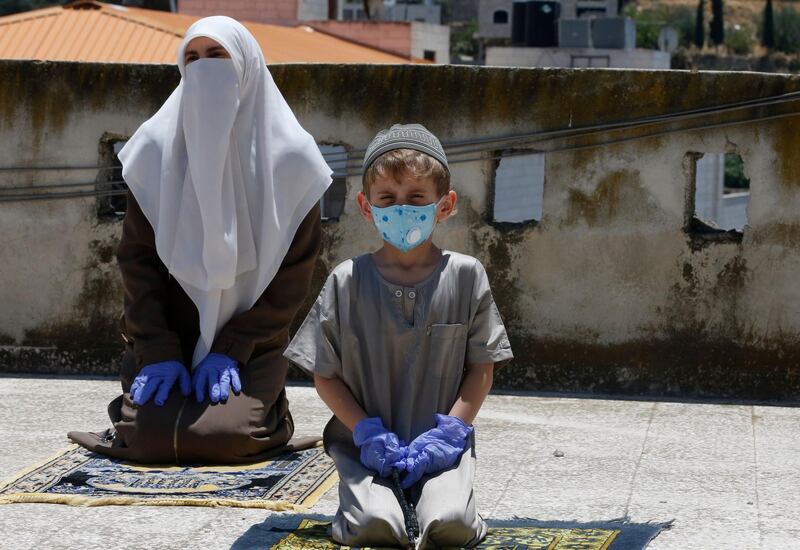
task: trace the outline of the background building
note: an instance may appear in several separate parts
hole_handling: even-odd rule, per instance
[[[505,40],[508,45],[494,45],[486,48],[485,61],[486,65],[541,67],[600,67],[623,68],[669,68],[671,60],[670,52],[636,48],[636,27],[633,19],[618,16],[618,2],[614,0],[566,0],[562,1],[480,0],[479,6],[478,31],[482,39]]]
[[[375,12],[370,14],[370,19],[386,21],[410,21],[434,24],[438,25],[442,23],[442,10],[440,5],[431,2],[419,3],[396,2],[391,4],[385,3],[378,3]],[[365,11],[363,2],[340,2],[338,8],[337,19],[348,21],[353,20],[364,20],[368,18]]]
[[[329,0],[257,0],[237,1],[233,2],[229,0],[178,0],[177,5],[178,12],[196,16],[225,15],[241,20],[276,24],[291,25],[299,21],[325,19],[331,17],[331,8]]]
[[[69,4],[0,17],[0,59],[22,59],[133,63],[176,63],[177,48],[187,28],[200,17],[196,16],[87,1],[82,1]],[[245,26],[251,31],[261,45],[268,63],[310,62],[327,63],[403,63],[412,62],[411,54],[391,53],[344,38],[316,31],[309,26],[282,26],[244,21]]]
[[[437,63],[450,63],[450,30],[447,26],[416,22],[378,21],[371,20],[351,21],[324,20],[322,21],[310,21],[306,23],[317,30],[404,57],[425,60]]]

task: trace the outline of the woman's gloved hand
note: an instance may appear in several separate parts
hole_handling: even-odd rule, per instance
[[[458,417],[440,414],[436,414],[435,418],[437,426],[419,435],[408,447],[408,452],[406,460],[406,473],[401,484],[404,489],[408,489],[420,480],[423,475],[437,473],[455,464],[467,446],[467,439],[473,431],[473,427],[466,424]]]
[[[404,470],[406,449],[404,443],[400,441],[397,435],[387,430],[378,416],[361,420],[355,427],[353,434],[353,440],[356,446],[360,448],[360,461],[366,467],[376,472],[382,477],[387,477],[391,475],[393,469]]]
[[[187,397],[191,392],[190,376],[185,366],[177,361],[165,361],[144,366],[131,384],[130,393],[133,403],[138,406],[145,405],[155,393],[154,403],[158,406],[163,406],[167,399],[170,391],[176,381],[179,381],[180,392]]]
[[[214,403],[228,399],[231,387],[237,396],[241,390],[238,362],[223,354],[211,353],[194,369],[192,381],[197,401],[202,402],[205,398],[207,392],[210,400]]]

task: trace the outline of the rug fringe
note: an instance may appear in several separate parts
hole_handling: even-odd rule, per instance
[[[180,499],[176,498],[160,499],[145,499],[134,497],[93,497],[82,495],[68,495],[33,493],[14,493],[0,497],[0,504],[23,503],[37,503],[60,504],[82,507],[113,505],[154,506],[190,506],[213,507],[232,507],[285,511],[302,512],[307,510],[306,506],[293,504],[283,501],[241,501],[229,499]]]
[[[580,527],[586,526],[591,527],[612,524],[619,524],[623,525],[627,524],[644,526],[659,527],[666,530],[674,526],[675,519],[663,521],[634,521],[629,517],[625,516],[606,520],[551,520],[528,517],[514,516],[512,518],[506,519],[498,519],[484,518],[490,525],[499,526],[514,526],[518,522],[528,522],[557,525],[561,527],[568,527],[574,525]]]
[[[48,503],[82,507],[113,505],[154,506],[190,506],[213,507],[235,507],[278,511],[307,512],[338,480],[338,473],[334,472],[298,505],[283,501],[242,501],[231,499],[213,499],[165,498],[151,499],[129,496],[97,497],[82,495],[75,495],[36,493],[18,493],[0,494],[0,505],[16,503]],[[80,447],[76,444],[71,444],[53,455],[30,466],[14,474],[10,477],[0,482],[0,491],[6,489],[25,476]],[[133,469],[140,470],[161,469],[157,466],[121,462]],[[320,441],[311,448],[322,447]]]

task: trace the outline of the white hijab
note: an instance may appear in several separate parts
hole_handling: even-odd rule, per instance
[[[177,54],[182,81],[156,114],[140,126],[120,152],[124,178],[154,230],[158,256],[197,307],[200,321],[200,336],[193,354],[192,368],[207,356],[219,331],[233,316],[251,308],[273,279],[292,242],[298,226],[331,183],[331,172],[312,136],[301,127],[271,77],[258,42],[239,22],[224,16],[203,18],[189,28]],[[200,35],[221,43],[232,59],[199,59],[184,67],[184,50],[189,41]]]

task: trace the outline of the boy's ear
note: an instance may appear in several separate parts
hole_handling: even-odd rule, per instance
[[[363,191],[359,191],[357,197],[357,201],[359,208],[359,210],[364,219],[371,223],[373,223],[372,213],[371,208],[369,201]]]
[[[456,192],[451,190],[445,195],[443,197],[439,206],[437,214],[437,222],[443,222],[455,213],[458,197]]]

